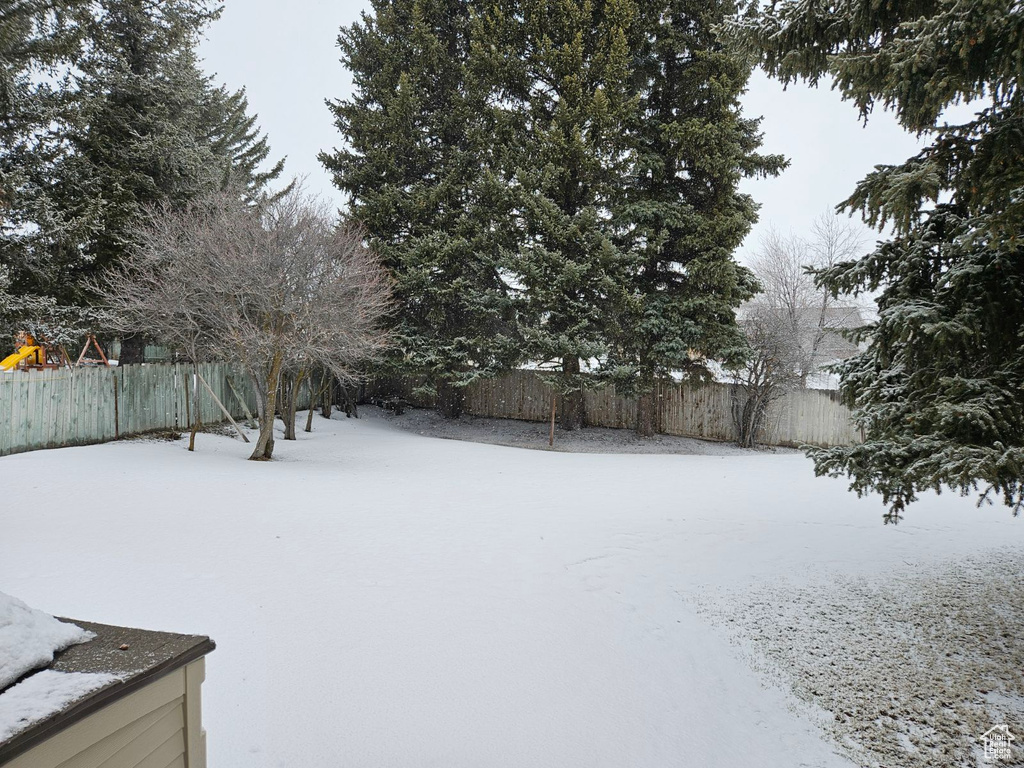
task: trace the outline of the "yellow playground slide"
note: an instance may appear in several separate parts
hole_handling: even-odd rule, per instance
[[[0,371],[10,371],[17,367],[21,362],[29,359],[35,356],[34,364],[38,364],[44,361],[44,352],[42,347],[34,345],[26,345],[19,348],[18,351],[12,354],[0,361]]]

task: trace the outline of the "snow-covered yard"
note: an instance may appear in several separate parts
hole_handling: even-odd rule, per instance
[[[899,527],[883,527],[878,499],[857,500],[840,480],[816,479],[802,454],[634,455],[553,453],[432,438],[410,433],[371,413],[362,420],[315,420],[315,433],[278,446],[279,462],[246,463],[247,447],[227,437],[201,435],[194,455],[180,442],[134,441],[0,458],[0,589],[50,613],[108,623],[211,635],[219,647],[208,659],[205,712],[211,767],[396,768],[755,766],[980,765],[980,733],[999,722],[1024,732],[1022,550],[1024,523],[999,506],[976,510],[971,501],[948,495],[925,498]]]

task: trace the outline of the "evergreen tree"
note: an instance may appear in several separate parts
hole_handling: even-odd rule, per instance
[[[174,0],[156,7],[142,0],[107,0],[104,17],[79,64],[82,74],[77,81],[81,129],[73,135],[77,161],[68,167],[73,177],[64,179],[67,194],[64,201],[70,209],[97,199],[103,204],[90,238],[84,245],[86,260],[75,259],[61,278],[77,294],[82,280],[116,263],[129,242],[128,232],[145,207],[167,202],[177,206],[215,187],[217,179],[212,149],[204,140],[200,109],[204,99],[204,80],[198,69],[194,51],[199,33],[216,15],[203,0]]]
[[[372,12],[340,32],[339,42],[344,62],[353,75],[354,97],[329,103],[346,145],[320,158],[349,200],[349,217],[364,226],[395,283],[396,310],[393,318],[397,353],[389,359],[389,370],[426,376],[427,388],[437,393],[440,409],[447,417],[460,414],[463,388],[474,379],[504,370],[518,360],[513,309],[501,264],[502,247],[509,230],[500,224],[506,208],[504,187],[498,183],[492,151],[496,126],[489,122],[482,91],[471,61],[471,17],[469,4],[456,0],[374,0]]]
[[[707,374],[707,359],[735,362],[746,347],[733,310],[753,295],[756,285],[750,272],[733,261],[733,254],[756,220],[756,204],[737,187],[744,176],[777,174],[786,164],[782,157],[756,154],[761,142],[757,120],[741,117],[739,99],[749,77],[749,66],[722,48],[713,29],[736,9],[732,1],[672,0],[644,5],[642,42],[634,77],[641,101],[631,117],[631,164],[616,207],[616,220],[632,261],[623,276],[627,302],[609,329],[612,345],[608,365],[619,388],[639,395],[637,431],[648,436],[656,433],[657,404],[654,393],[657,380],[677,371],[698,378]]]
[[[981,489],[983,499],[998,496],[1017,513],[1024,502],[1024,161],[1022,73],[1024,69],[1024,19],[1018,1],[1000,0],[966,3],[869,1],[805,3],[786,0],[729,26],[738,44],[783,82],[834,77],[835,87],[867,117],[876,104],[893,110],[903,127],[929,139],[923,150],[900,165],[882,165],[862,180],[844,206],[874,224],[892,224],[896,235],[862,260],[841,264],[819,275],[825,285],[837,292],[879,291],[879,319],[862,332],[869,343],[866,352],[842,364],[841,394],[867,435],[864,444],[813,451],[818,474],[849,475],[856,492],[880,491],[889,508],[885,521],[894,523],[922,489],[952,488],[965,495]],[[948,106],[970,100],[977,106],[974,118],[954,125],[940,121]]]
[[[58,65],[69,60],[77,50],[85,29],[91,20],[89,9],[92,0],[0,0],[0,119],[0,134],[4,139],[0,147],[10,148],[14,140],[20,139],[26,127],[40,127],[41,111],[37,103],[51,93],[50,85],[36,77],[40,74],[53,74]]]
[[[46,132],[33,131],[33,144],[9,156],[21,193],[2,246],[12,257],[11,284],[18,292],[51,297],[64,306],[87,306],[91,300],[88,282],[119,261],[131,244],[131,233],[146,208],[162,205],[178,207],[211,191],[231,185],[250,201],[262,194],[263,186],[281,173],[282,162],[264,172],[259,169],[270,150],[255,126],[255,117],[248,116],[244,92],[232,93],[216,86],[199,68],[195,51],[201,33],[220,13],[206,0],[172,0],[157,4],[139,0],[104,0],[90,5],[91,18],[82,19],[72,71],[53,89],[55,109],[49,111]],[[137,362],[142,354],[142,337],[125,340],[121,362]]]
[[[218,164],[221,188],[236,188],[249,203],[269,196],[269,185],[279,178],[284,170],[285,158],[279,160],[267,170],[261,170],[271,153],[268,139],[257,125],[258,116],[249,112],[249,105],[244,88],[233,93],[223,86],[214,86],[212,77],[205,78],[205,95],[200,125],[206,126],[207,134],[204,138]],[[291,190],[294,185],[284,188],[271,196],[278,199]]]
[[[517,128],[504,155],[508,185],[515,195],[519,243],[514,257],[507,261],[519,287],[527,358],[558,374],[553,380],[562,397],[560,425],[567,430],[583,425],[581,364],[607,355],[606,326],[613,309],[621,304],[620,273],[625,255],[612,236],[609,221],[616,191],[626,167],[626,128],[638,102],[631,89],[637,10],[634,0],[510,0],[488,13],[479,47],[493,58],[493,107]]]
[[[0,180],[0,263],[5,264],[4,284],[11,292],[7,315],[9,324],[22,327],[39,317],[38,309],[51,304],[33,300],[26,290],[32,274],[45,267],[38,255],[49,247],[55,232],[81,231],[85,223],[62,214],[49,197],[57,171],[71,151],[65,136],[70,110],[66,74],[94,23],[89,0],[23,0],[0,3]]]

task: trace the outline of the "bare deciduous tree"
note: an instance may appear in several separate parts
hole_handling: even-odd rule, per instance
[[[120,269],[110,272],[99,287],[107,301],[113,323],[120,331],[140,331],[182,351],[192,360],[223,359],[239,364],[248,374],[256,394],[260,434],[250,459],[269,460],[274,450],[273,428],[281,376],[318,365],[344,381],[356,378],[359,363],[377,354],[389,341],[381,323],[390,306],[390,286],[385,273],[357,228],[337,225],[325,207],[296,190],[256,208],[246,206],[227,193],[203,198],[181,211],[163,209],[152,212],[135,233],[138,245]]]
[[[856,348],[842,336],[842,331],[859,325],[860,309],[850,301],[837,297],[815,284],[814,272],[857,257],[862,241],[858,228],[826,212],[815,220],[809,238],[785,237],[773,230],[765,237],[751,266],[761,285],[763,291],[740,309],[740,316],[750,349],[746,364],[735,372],[734,416],[741,446],[754,447],[764,428],[769,407],[790,389],[807,386],[808,378],[819,371],[823,364],[852,354]]]

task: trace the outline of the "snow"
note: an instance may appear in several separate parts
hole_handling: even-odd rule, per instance
[[[28,674],[51,663],[55,653],[75,644],[88,641],[95,635],[73,624],[63,622],[7,594],[0,592],[0,743],[29,725],[58,711],[80,696],[110,682],[111,676],[92,674],[72,674],[46,670]]]
[[[52,662],[54,653],[75,644],[87,641],[94,635],[72,624],[59,621],[52,616],[30,607],[20,600],[0,591],[0,692],[30,671],[44,667]]]
[[[975,721],[1024,731],[1024,698],[1009,678],[1020,665],[1024,520],[952,495],[926,496],[897,527],[883,525],[879,499],[857,499],[841,480],[814,477],[809,461],[800,454],[664,455],[547,452],[431,438],[369,413],[357,420],[314,421],[316,432],[276,446],[280,460],[266,464],[243,461],[251,447],[225,436],[200,435],[193,455],[180,442],[140,441],[13,455],[0,460],[8,501],[0,510],[0,585],[48,611],[108,623],[211,635],[219,646],[209,659],[203,706],[211,766],[270,768],[283,766],[510,767],[819,766],[888,765],[922,765],[912,750],[940,746],[965,755],[976,745]],[[54,476],[67,486],[108,491],[39,500]]]
[[[716,456],[737,455],[743,456],[751,453],[730,442],[720,442],[661,434],[646,438],[640,437],[630,430],[603,428],[590,428],[567,432],[557,429],[553,448],[549,446],[550,430],[549,423],[478,417],[465,415],[456,420],[446,419],[435,411],[422,409],[408,409],[400,416],[386,411],[379,415],[396,427],[425,436],[464,440],[514,447],[577,453],[628,453],[710,455]],[[795,449],[773,447],[762,450],[794,453]]]
[[[114,675],[94,673],[70,673],[44,669],[26,678],[0,695],[0,743],[33,724],[55,713],[84,696],[116,680]]]
[[[783,578],[740,595],[720,595],[695,601],[706,615],[734,637],[750,639],[752,664],[764,664],[765,673],[790,686],[799,700],[833,713],[826,728],[836,741],[847,744],[858,764],[871,766],[922,765],[920,755],[942,754],[938,765],[974,765],[980,745],[977,737],[998,722],[1024,726],[1024,643],[1019,641],[1024,605],[1024,588],[1020,583],[1022,560],[1018,550],[997,550],[923,572],[902,570],[889,579],[842,578],[798,586]]]

